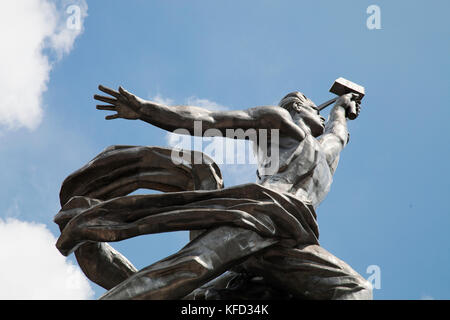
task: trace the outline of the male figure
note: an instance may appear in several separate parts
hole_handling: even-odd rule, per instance
[[[276,174],[268,176],[259,176],[259,184],[281,192],[291,194],[303,201],[310,203],[315,207],[322,201],[328,192],[332,181],[332,175],[337,167],[340,153],[347,143],[349,138],[346,121],[345,112],[351,103],[356,103],[358,112],[360,108],[357,94],[352,93],[342,96],[336,103],[330,114],[330,119],[325,127],[325,118],[321,117],[315,104],[300,92],[289,93],[280,102],[279,107],[271,106],[263,106],[240,111],[213,111],[193,106],[167,106],[153,102],[144,100],[119,87],[119,92],[100,86],[100,90],[113,96],[113,98],[97,95],[93,96],[98,100],[109,103],[111,105],[98,105],[96,109],[103,110],[116,111],[116,114],[106,116],[107,120],[120,118],[133,120],[139,119],[171,132],[181,128],[186,129],[194,136],[194,121],[202,121],[202,134],[209,129],[217,129],[221,132],[221,136],[226,136],[226,129],[278,129],[280,133],[279,146],[279,169]],[[257,155],[264,157],[258,160],[259,168],[258,172],[263,174],[267,166],[267,154],[263,152]],[[320,136],[319,140],[313,139]]]
[[[214,282],[215,278],[233,268],[265,278],[268,284],[282,290],[286,290],[297,298],[328,299],[372,299],[371,285],[343,262],[318,245],[318,232],[314,210],[328,193],[341,151],[348,142],[346,109],[356,102],[358,114],[360,109],[357,94],[348,94],[340,97],[331,111],[328,122],[322,117],[314,103],[299,92],[293,92],[285,96],[277,106],[263,106],[240,111],[212,111],[192,106],[168,106],[141,99],[120,87],[118,92],[100,85],[99,89],[112,97],[94,95],[95,99],[108,103],[108,105],[98,105],[97,109],[118,112],[107,116],[107,120],[119,118],[130,119],[139,119],[169,131],[184,128],[194,135],[194,121],[202,121],[203,132],[211,128],[217,129],[225,136],[225,129],[279,129],[279,154],[278,169],[275,174],[265,174],[270,160],[265,153],[258,154],[258,183],[199,193],[173,194],[178,209],[200,210],[206,208],[220,208],[222,212],[211,213],[217,221],[230,214],[240,214],[239,219],[229,220],[224,225],[216,224],[206,225],[196,224],[192,229],[207,229],[178,253],[140,271],[105,294],[104,298],[118,299],[131,298],[182,298],[196,289],[204,296],[209,287],[220,286],[220,280]],[[95,220],[90,227],[90,240],[108,241],[121,239],[119,231],[101,227],[102,222],[91,218],[96,212],[105,212],[102,221],[120,221],[120,227],[129,230],[148,223],[142,220],[142,214],[131,224],[129,218],[121,220],[119,213],[126,209],[132,211],[137,201],[129,202],[124,197],[96,207],[72,220],[84,221]],[[168,201],[170,195],[152,195],[152,203]],[[69,248],[74,244],[66,245],[70,236],[61,235],[59,246]],[[77,221],[71,222],[65,233],[75,232]],[[213,279],[203,290],[198,288]],[[239,200],[246,197],[245,203]],[[142,209],[143,201],[138,207]]]

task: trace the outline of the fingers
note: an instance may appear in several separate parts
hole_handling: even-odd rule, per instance
[[[120,94],[124,95],[127,99],[129,99],[131,95],[128,91],[127,91],[121,86],[119,86],[119,90]]]
[[[104,96],[99,95],[95,94],[97,95],[94,95],[94,99],[97,100],[108,103],[114,105],[118,102],[116,101],[118,100]]]
[[[113,111],[117,111],[117,107],[112,105],[98,105],[97,104],[96,109],[101,110]]]
[[[100,85],[98,87],[99,90],[112,96],[116,98],[118,98],[120,95],[120,93],[114,90],[104,86]]]
[[[110,120],[120,118],[118,114],[113,114],[115,115],[109,115],[105,117],[106,120]]]
[[[355,103],[356,101],[357,106],[360,106],[362,98],[361,95],[357,94],[357,95],[354,99]]]
[[[361,100],[360,95],[361,94],[355,93],[351,93],[351,96],[352,94],[351,100],[355,101],[359,101]]]
[[[129,101],[133,103],[137,103],[137,99],[135,95],[130,93],[121,86],[119,86],[119,90],[120,94],[121,94]]]

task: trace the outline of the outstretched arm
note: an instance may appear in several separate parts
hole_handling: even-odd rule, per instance
[[[330,113],[328,121],[326,125],[324,134],[320,138],[319,140],[326,154],[328,164],[333,174],[335,170],[339,160],[340,153],[349,141],[349,135],[347,127],[346,110],[354,103],[356,103],[357,115],[360,111],[360,107],[357,94],[351,93],[342,96],[338,99]]]
[[[100,85],[98,89],[108,94],[112,97],[95,95],[94,99],[108,103],[108,105],[97,105],[97,109],[102,110],[116,111],[116,114],[106,116],[107,120],[120,118],[129,119],[139,119],[166,130],[172,132],[177,129],[187,129],[191,135],[197,135],[202,134],[209,129],[217,129],[221,132],[222,136],[226,136],[226,129],[278,129],[286,135],[302,140],[305,136],[303,130],[296,125],[287,111],[279,107],[269,106],[259,107],[238,111],[211,111],[203,108],[192,106],[170,106],[142,99],[132,94],[120,87],[118,92]],[[194,130],[196,121],[201,121],[201,131]]]

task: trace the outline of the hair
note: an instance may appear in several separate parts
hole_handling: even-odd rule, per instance
[[[299,108],[305,106],[309,106],[313,108],[317,108],[313,101],[306,97],[303,93],[296,91],[289,93],[281,99],[278,105],[283,108],[289,111],[289,112],[293,110],[298,111]]]

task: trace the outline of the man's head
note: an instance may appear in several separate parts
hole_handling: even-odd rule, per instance
[[[313,101],[309,99],[303,94],[300,92],[296,91],[290,93],[283,97],[279,103],[279,106],[287,110],[291,115],[295,123],[300,124],[301,121],[310,128],[311,132],[314,137],[320,136],[324,132],[325,122],[325,118],[319,115],[319,111]]]

